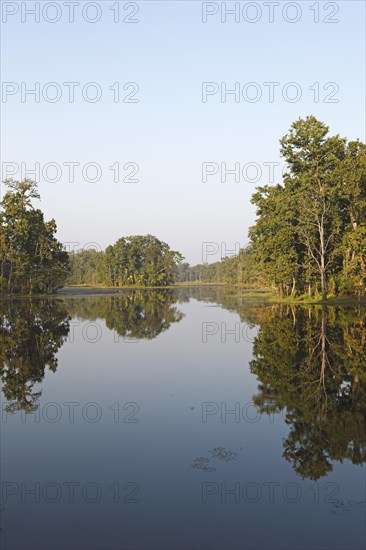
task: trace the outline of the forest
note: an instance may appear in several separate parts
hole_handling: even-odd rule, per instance
[[[280,184],[258,187],[252,197],[252,202],[256,207],[257,218],[248,235],[249,243],[235,256],[223,258],[220,262],[191,266],[184,261],[183,255],[152,235],[122,237],[103,251],[81,250],[69,254],[56,238],[56,220],[45,221],[41,210],[34,208],[31,201],[39,198],[36,183],[29,180],[4,182],[9,188],[0,204],[0,288],[3,293],[51,293],[65,285],[136,286],[169,286],[177,282],[220,283],[258,288],[269,287],[281,297],[303,297],[323,299],[340,294],[366,294],[366,145],[359,140],[351,141],[337,135],[330,135],[328,126],[312,116],[293,122],[288,132],[280,141],[280,152],[286,164],[286,171]]]
[[[178,280],[210,282],[218,282],[251,286],[270,286],[281,296],[320,296],[324,301],[329,295],[364,293],[366,288],[366,145],[359,141],[348,141],[338,135],[330,136],[328,127],[312,116],[293,122],[289,131],[280,141],[280,152],[286,163],[287,168],[282,184],[258,187],[251,201],[257,208],[257,219],[249,231],[249,243],[237,256],[225,258],[220,262],[193,266],[182,264],[178,269]]]

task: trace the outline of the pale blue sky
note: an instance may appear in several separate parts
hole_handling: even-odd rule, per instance
[[[331,130],[350,139],[365,138],[365,3],[361,1],[323,2],[280,2],[274,9],[274,23],[269,23],[269,8],[265,2],[240,2],[240,8],[248,9],[247,18],[255,18],[254,9],[263,11],[257,23],[245,22],[242,13],[238,24],[232,15],[222,24],[219,12],[202,23],[202,1],[138,2],[137,24],[113,23],[112,1],[96,2],[102,17],[94,25],[83,19],[81,10],[88,1],[75,6],[75,23],[68,23],[68,7],[58,1],[60,20],[53,24],[45,21],[41,12],[39,24],[29,14],[22,24],[22,9],[34,7],[35,2],[3,2],[2,45],[2,80],[31,88],[39,81],[41,90],[49,81],[58,83],[63,94],[57,103],[46,102],[41,93],[39,104],[30,95],[22,104],[20,91],[2,99],[2,162],[24,163],[29,168],[39,161],[41,167],[50,162],[57,162],[63,170],[60,181],[53,183],[40,176],[41,207],[48,218],[55,217],[58,225],[58,238],[64,242],[97,243],[103,248],[123,235],[152,233],[183,253],[191,264],[202,261],[202,242],[226,243],[229,250],[236,242],[247,243],[247,228],[254,223],[255,211],[249,200],[257,185],[269,183],[269,170],[262,163],[280,162],[278,141],[297,117],[313,114],[328,124]],[[202,182],[202,162],[226,163],[229,169],[237,162],[242,166],[254,162],[261,166],[262,176],[258,183],[246,181],[235,182],[233,175],[223,184],[218,173]],[[202,82],[227,83],[227,89],[255,81],[263,96],[256,104],[243,99],[236,103],[232,94],[222,103],[219,92],[202,102]],[[131,162],[139,164],[138,183],[114,182],[110,166],[118,162],[122,166]],[[122,95],[133,90],[122,90],[126,81],[139,83],[138,103],[114,103],[110,85],[120,82]],[[97,82],[103,94],[99,102],[91,104],[82,98],[80,89],[88,82]],[[81,168],[88,162],[98,163],[103,171],[100,181],[93,184],[84,180]],[[296,81],[303,94],[299,102],[291,103],[282,97],[283,86]],[[323,85],[333,81],[339,88],[334,97],[338,103],[325,103],[324,99],[334,90],[333,85],[323,91]],[[68,102],[68,90],[63,82],[81,82],[75,90],[75,103]],[[65,162],[78,162],[74,182],[70,182]],[[277,82],[273,104],[268,101],[269,89],[264,82]],[[134,9],[120,1],[121,18]],[[319,102],[314,101],[314,90],[308,88],[319,82]],[[294,18],[300,7],[301,15],[297,23],[289,23],[285,18]],[[275,182],[281,181],[280,167],[276,167]],[[45,17],[53,18],[57,12],[51,7]],[[336,23],[324,23],[326,17],[340,20]],[[320,22],[313,22],[318,6]],[[6,13],[17,8],[18,12],[6,18]],[[218,260],[221,254],[215,254],[208,261]],[[231,9],[236,2],[226,2]],[[13,177],[20,179],[19,170]],[[47,2],[40,2],[41,10]]]

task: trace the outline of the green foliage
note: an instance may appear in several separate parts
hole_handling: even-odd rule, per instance
[[[281,152],[288,168],[281,184],[259,187],[251,200],[257,207],[257,221],[249,230],[250,244],[236,255],[214,263],[191,266],[182,262],[183,256],[152,235],[123,237],[104,251],[83,250],[70,254],[71,272],[67,280],[68,284],[86,284],[112,286],[169,286],[176,281],[233,284],[253,287],[264,286],[274,287],[282,297],[319,296],[324,300],[330,295],[341,293],[366,294],[366,145],[358,141],[347,142],[343,137],[329,135],[329,128],[312,115],[293,123],[288,133],[280,140]],[[52,292],[64,284],[68,270],[68,256],[55,237],[56,227],[55,221],[45,222],[41,211],[33,208],[30,200],[39,198],[36,184],[28,179],[18,183],[11,180],[6,182],[10,189],[1,203],[0,222],[1,269],[0,276],[1,290],[9,292]]]
[[[253,195],[252,202],[257,205],[258,220],[255,226],[251,228],[249,233],[253,243],[254,254],[259,268],[271,285],[279,289],[281,294],[295,293],[296,283],[300,269],[300,259],[303,254],[302,247],[297,244],[297,227],[296,210],[293,198],[282,186],[278,185],[271,187],[267,186],[258,189],[257,193]]]
[[[288,168],[282,185],[261,187],[253,196],[252,202],[257,205],[258,219],[250,231],[254,251],[260,270],[281,295],[307,294],[313,296],[320,292],[323,300],[330,294],[338,292],[365,292],[366,274],[366,146],[358,141],[348,143],[338,136],[328,136],[328,127],[314,117],[310,116],[293,123],[288,134],[280,140],[282,153]]]
[[[194,266],[190,266],[186,263],[177,268],[177,280],[181,282],[223,283],[233,285],[244,285],[252,287],[256,287],[265,284],[264,277],[259,274],[256,260],[252,246],[241,249],[237,255],[223,258],[222,261],[209,264],[199,264]]]
[[[87,249],[75,252],[71,252],[69,256],[70,266],[70,273],[67,282],[70,284],[89,284],[93,285],[104,284],[107,279],[107,275],[105,255],[103,252],[92,249]]]
[[[9,188],[0,204],[0,236],[1,290],[10,293],[16,292],[29,293],[40,292],[44,293],[53,292],[64,285],[68,271],[68,255],[55,236],[57,229],[55,221],[45,222],[42,211],[33,207],[30,199],[39,199],[36,182],[26,179],[20,182],[11,180],[4,181]]]
[[[312,115],[293,123],[289,131],[280,141],[282,155],[286,161],[287,171],[281,184],[259,187],[251,200],[257,207],[257,219],[255,225],[249,229],[250,244],[237,255],[212,264],[198,265],[178,271],[178,280],[273,287],[282,297],[319,297],[324,300],[330,295],[341,293],[366,293],[366,145],[358,141],[348,142],[338,136],[328,136],[329,128]]]
[[[127,286],[131,285],[146,286],[169,286],[175,282],[177,267],[183,258],[179,252],[171,250],[169,246],[152,235],[145,236],[133,236],[120,238],[114,245],[108,246],[104,252],[92,250],[82,250],[70,255],[71,274],[68,280],[68,284],[100,284],[108,286]]]

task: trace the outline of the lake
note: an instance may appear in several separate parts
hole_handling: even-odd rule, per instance
[[[365,484],[366,310],[362,307],[304,307],[270,303],[232,288],[201,287],[175,290],[124,290],[116,294],[1,301],[1,341],[2,417],[1,428],[2,548],[7,549],[129,549],[133,550],[284,549],[360,549],[365,547]]]

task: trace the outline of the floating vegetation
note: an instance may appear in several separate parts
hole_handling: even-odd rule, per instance
[[[216,470],[216,468],[210,465],[210,462],[208,458],[204,457],[200,457],[193,460],[192,468],[196,469],[201,470],[204,472],[211,472]]]
[[[211,450],[208,451],[209,453],[214,459],[229,462],[237,459],[238,453],[234,451],[228,450],[226,448],[222,447],[216,447]]]

